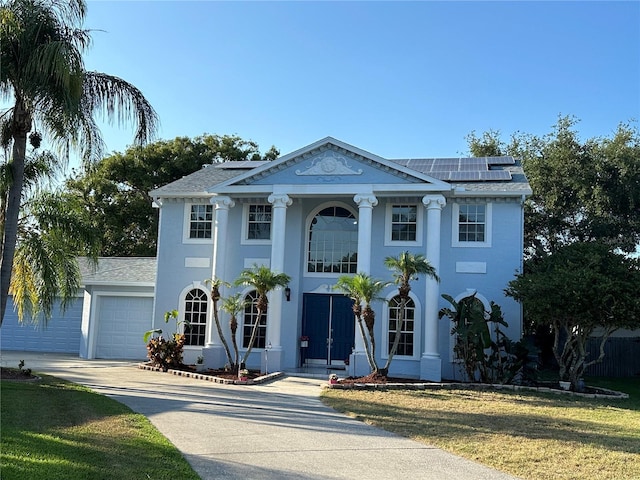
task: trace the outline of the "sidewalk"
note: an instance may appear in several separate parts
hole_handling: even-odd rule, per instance
[[[323,405],[319,399],[321,380],[297,377],[286,377],[268,384],[252,386],[220,385],[199,380],[137,369],[135,362],[119,361],[83,360],[71,355],[2,351],[0,355],[1,366],[16,367],[21,358],[33,371],[53,375],[88,386],[97,392],[114,398],[147,417],[180,451],[203,479],[353,479],[383,480],[408,478],[431,480],[467,479],[480,480],[507,480],[513,477],[437,449],[389,433],[344,416]]]

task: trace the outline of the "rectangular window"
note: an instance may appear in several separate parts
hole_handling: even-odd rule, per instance
[[[212,239],[213,217],[213,205],[191,205],[189,229],[189,239]]]
[[[458,242],[485,242],[486,220],[486,206],[482,204],[463,204],[459,206],[458,225]]]
[[[392,205],[391,224],[391,241],[416,241],[417,225],[417,205]]]
[[[272,205],[248,205],[247,222],[247,240],[269,240],[271,237]]]
[[[421,203],[409,203],[411,202],[408,198],[405,203],[396,203],[388,202],[386,206],[385,219],[384,246],[407,246],[418,247],[422,245],[423,235],[423,223],[424,209]]]

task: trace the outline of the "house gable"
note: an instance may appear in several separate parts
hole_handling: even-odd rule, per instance
[[[379,192],[404,190],[420,192],[433,191],[449,191],[452,187],[447,183],[364,151],[340,141],[328,137],[316,143],[253,169],[208,189],[209,193],[226,194],[237,194],[269,191],[277,185],[286,186],[289,193],[312,194],[330,191],[338,191],[353,192],[374,190]],[[215,167],[225,169],[223,164]]]

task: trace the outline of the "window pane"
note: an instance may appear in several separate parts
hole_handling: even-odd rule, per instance
[[[189,234],[189,238],[198,239],[207,239],[212,238],[213,205],[191,205]]]
[[[257,304],[258,295],[256,291],[253,291],[246,295],[245,299],[247,302],[244,312],[244,316],[242,346],[244,348],[248,348],[254,325],[255,325],[258,317]],[[267,318],[265,312],[261,316],[255,341],[253,345],[254,348],[265,348],[266,342],[266,332]]]
[[[459,206],[459,236],[458,240],[461,242],[485,242],[486,214],[485,205],[466,204]]]
[[[271,238],[270,234],[272,215],[272,209],[271,205],[250,205],[248,210],[247,239],[254,240],[267,240]]]
[[[184,328],[185,340],[185,345],[189,345],[204,346],[206,338],[206,316],[208,301],[206,293],[199,289],[193,289],[186,295],[185,302],[185,309],[184,318],[185,324]]]
[[[391,241],[415,241],[417,237],[417,205],[392,205],[391,226]]]
[[[400,339],[396,355],[405,356],[412,356],[414,351],[414,330],[415,304],[412,299],[409,299],[404,310],[404,320],[400,334]],[[396,337],[398,327],[400,318],[400,297],[396,296],[389,301],[388,306],[388,352],[390,352]]]
[[[328,207],[319,212],[312,221],[308,238],[308,272],[343,273],[355,273],[357,266],[357,223],[353,213],[341,207]]]

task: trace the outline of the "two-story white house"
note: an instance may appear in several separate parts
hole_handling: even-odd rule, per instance
[[[399,351],[391,366],[390,375],[405,375],[436,381],[456,375],[450,322],[437,316],[441,307],[450,305],[440,296],[445,293],[459,299],[475,290],[479,299],[487,304],[491,299],[501,306],[509,326],[507,333],[511,338],[520,339],[522,318],[520,306],[502,292],[523,263],[523,201],[532,192],[519,164],[511,157],[388,160],[329,137],[269,162],[231,162],[211,165],[149,193],[160,211],[154,314],[155,326],[163,328],[165,311],[176,309],[189,321],[185,359],[190,362],[202,354],[208,367],[222,367],[227,361],[213,321],[210,293],[205,281],[213,277],[232,283],[243,269],[262,264],[292,277],[288,288],[271,291],[267,318],[259,319],[250,304],[240,316],[237,338],[241,351],[246,349],[252,326],[260,321],[259,337],[246,365],[251,368],[268,365],[269,371],[293,369],[305,364],[348,366],[348,374],[367,374],[369,369],[351,308],[351,301],[333,288],[339,275],[363,272],[382,280],[391,280],[391,273],[384,265],[384,259],[406,250],[424,255],[438,272],[441,282],[422,277],[414,283]],[[377,355],[380,363],[386,359],[395,328],[390,331],[390,313],[397,290],[393,284],[382,293],[386,301],[375,302]],[[222,288],[222,296],[238,292],[253,302],[257,293],[248,288]],[[220,312],[221,323],[229,340],[228,316]],[[308,337],[308,347],[301,347],[301,337]]]

